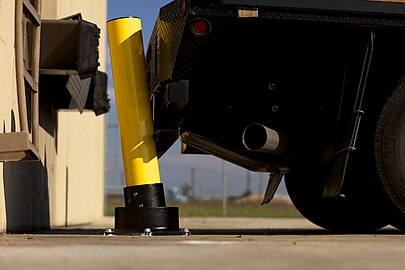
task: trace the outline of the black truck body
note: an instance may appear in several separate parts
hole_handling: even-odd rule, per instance
[[[311,221],[327,229],[340,230],[375,230],[390,223],[400,229],[405,229],[405,123],[405,82],[405,4],[371,1],[353,1],[225,0],[212,1],[176,0],[161,8],[146,52],[146,61],[158,156],[162,155],[179,137],[185,146],[182,152],[211,154],[250,170],[271,173],[264,203],[271,200],[283,175],[290,197],[300,212]]]

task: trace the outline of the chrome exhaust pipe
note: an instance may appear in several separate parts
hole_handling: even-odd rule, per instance
[[[281,134],[276,131],[265,126],[259,123],[252,123],[246,127],[243,133],[242,137],[242,141],[244,145],[248,150],[252,151],[277,154],[284,157],[290,159],[291,157],[290,149],[289,149],[287,141]]]

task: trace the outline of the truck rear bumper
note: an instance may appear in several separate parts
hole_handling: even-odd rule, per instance
[[[162,8],[150,42],[147,56],[149,85],[154,104],[154,125],[159,138],[157,146],[163,154],[177,138],[173,134],[180,135],[183,142],[203,152],[215,155],[252,170],[263,171],[275,171],[281,167],[288,167],[291,163],[286,155],[281,157],[272,153],[258,153],[246,150],[242,143],[242,132],[250,123],[259,123],[283,134],[302,147],[296,151],[298,157],[293,160],[311,155],[316,156],[322,147],[335,146],[335,131],[345,125],[337,124],[336,115],[340,112],[339,103],[343,89],[346,96],[356,91],[357,83],[363,62],[364,54],[371,30],[378,33],[378,55],[397,53],[388,66],[382,56],[375,61],[383,61],[378,66],[385,66],[392,70],[397,66],[402,67],[401,59],[405,58],[401,44],[405,44],[405,5],[359,1],[343,1],[342,3],[354,3],[361,7],[380,7],[380,12],[372,11],[364,12],[361,8],[347,10],[328,1],[310,1],[305,8],[295,1],[255,1],[256,5],[251,5],[252,1],[215,1],[215,5],[207,1],[191,1],[184,14],[180,13],[180,0]],[[194,20],[204,20],[209,23],[210,32],[205,35],[197,35],[191,30]],[[238,18],[238,9],[255,10],[252,14],[257,17]],[[170,100],[176,90],[187,95],[176,107],[176,99]],[[187,88],[176,89],[175,84],[187,80]],[[404,13],[395,12],[389,13],[392,7],[401,7]],[[385,68],[383,72],[392,77],[398,76]],[[326,2],[331,5],[329,9],[322,9]],[[349,97],[346,108],[352,105]],[[396,71],[405,74],[404,68]],[[163,129],[172,131],[162,134]],[[319,6],[309,6],[312,2]]]

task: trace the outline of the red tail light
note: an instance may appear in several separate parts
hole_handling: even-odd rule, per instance
[[[182,0],[180,3],[180,8],[181,14],[184,16],[185,15],[188,8],[188,0]]]
[[[192,22],[191,26],[191,30],[193,34],[199,36],[203,36],[209,33],[211,29],[210,23],[207,20],[203,19],[196,19]]]

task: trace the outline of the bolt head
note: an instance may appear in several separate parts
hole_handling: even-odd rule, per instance
[[[270,82],[268,85],[268,89],[271,91],[275,90],[276,88],[276,84],[274,82]]]

